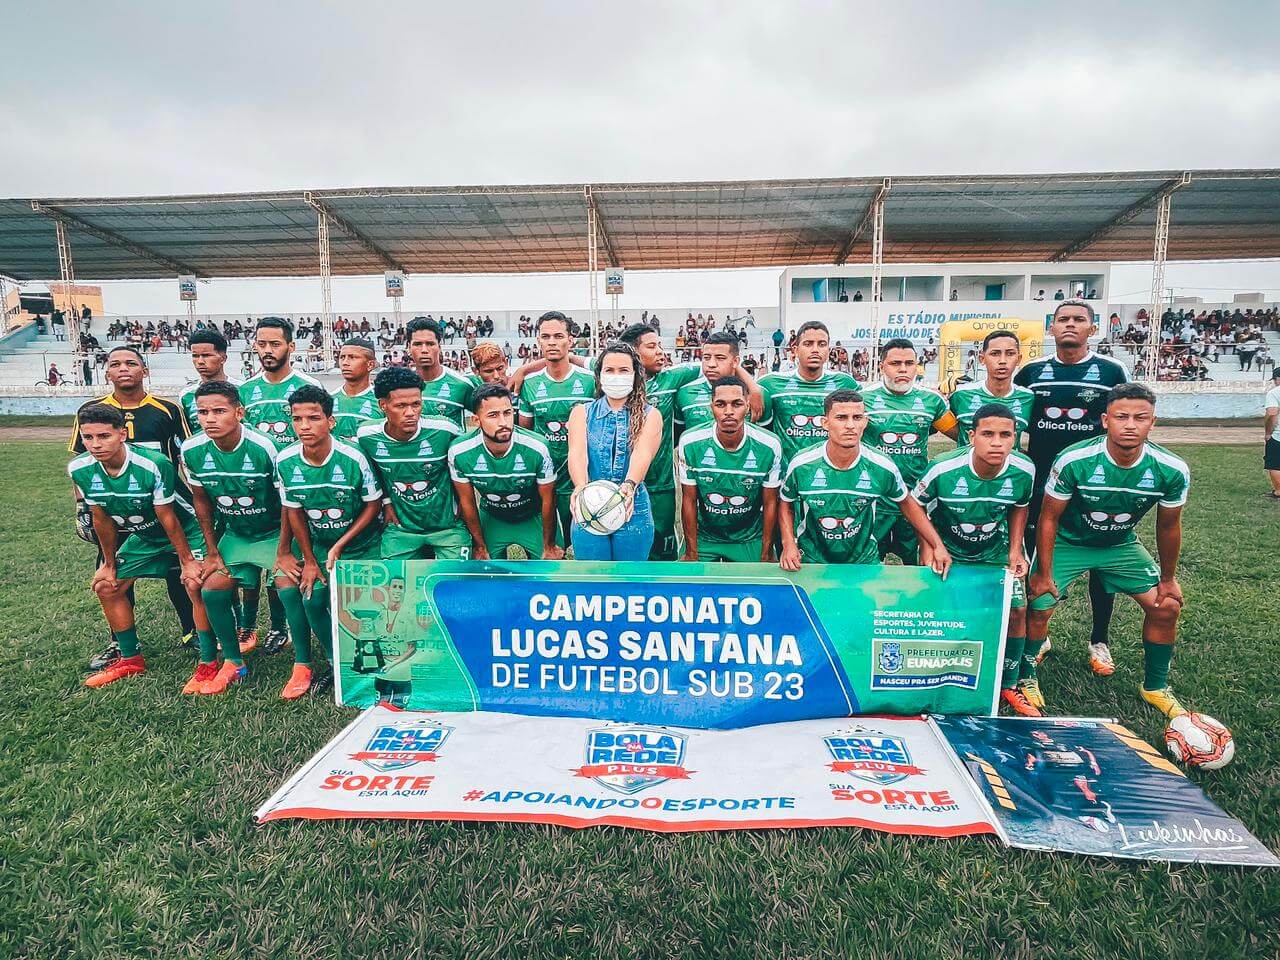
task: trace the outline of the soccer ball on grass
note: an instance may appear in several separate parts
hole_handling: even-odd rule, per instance
[[[1169,722],[1165,735],[1166,747],[1173,758],[1188,765],[1205,770],[1215,770],[1224,767],[1232,760],[1235,750],[1232,734],[1227,727],[1208,715],[1190,712],[1179,715]]]

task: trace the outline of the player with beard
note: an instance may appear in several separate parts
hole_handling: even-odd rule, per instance
[[[195,403],[195,392],[201,384],[212,382],[232,382],[226,374],[226,365],[228,357],[228,344],[224,336],[216,330],[210,327],[196,330],[189,335],[190,358],[200,381],[194,386],[189,388],[180,395],[179,402],[184,414],[189,435],[198,434],[200,430]]]
[[[1048,330],[1055,343],[1055,355],[1026,363],[1015,375],[1014,382],[1031,390],[1035,396],[1028,433],[1028,454],[1035,467],[1039,488],[1030,505],[1027,534],[1029,550],[1035,548],[1035,529],[1043,500],[1043,487],[1055,458],[1068,446],[1103,433],[1102,419],[1109,389],[1130,379],[1122,363],[1092,352],[1088,341],[1098,330],[1093,306],[1081,299],[1068,299],[1057,304]],[[1089,594],[1093,620],[1089,647],[1091,669],[1099,676],[1110,676],[1115,670],[1109,646],[1108,634],[1115,603],[1114,595],[1105,589],[1099,577],[1089,577]],[[1042,659],[1051,646],[1047,642],[1037,652],[1037,660]]]
[[[919,368],[917,352],[911,341],[903,338],[891,338],[880,347],[881,382],[864,391],[868,420],[865,443],[894,461],[910,490],[917,483],[928,465],[928,440],[932,433],[939,432],[953,439],[958,435],[958,425],[944,398],[935,391],[916,385]],[[919,546],[914,527],[892,504],[887,504],[876,516],[876,537],[881,559],[893,552],[904,564],[913,565],[918,562]]]
[[[1122,592],[1132,596],[1143,609],[1142,645],[1145,671],[1139,691],[1141,699],[1171,719],[1186,712],[1169,687],[1168,674],[1184,599],[1176,577],[1181,541],[1181,512],[1189,496],[1190,476],[1186,463],[1148,438],[1155,421],[1155,394],[1142,384],[1124,383],[1110,389],[1102,418],[1104,435],[1072,444],[1055,459],[1044,488],[1044,499],[1036,535],[1036,554],[1029,583],[1029,644],[1033,646],[1047,638],[1049,618],[1072,581],[1088,572],[1110,593]],[[1159,566],[1136,537],[1135,529],[1151,508],[1156,508],[1156,538]]]
[[[978,357],[979,361],[986,370],[985,382],[973,382],[958,385],[948,399],[948,405],[958,424],[957,445],[969,446],[975,412],[992,403],[1000,404],[1010,410],[1016,425],[1015,450],[1019,448],[1019,442],[1028,425],[1035,396],[1031,391],[1011,381],[1021,362],[1022,356],[1021,342],[1015,333],[1005,330],[995,330],[984,336]]]
[[[701,346],[701,376],[677,390],[674,408],[676,430],[686,430],[713,424],[711,407],[712,383],[732,376],[742,380],[747,390],[747,401],[751,417],[758,421],[763,415],[763,392],[739,362],[739,339],[729,332],[717,332],[705,338]]]
[[[474,397],[477,431],[455,441],[448,452],[449,468],[462,517],[472,538],[472,559],[505,559],[510,546],[519,545],[528,559],[563,559],[563,549],[556,544],[556,472],[548,448],[534,432],[515,426],[515,414],[510,392],[502,384],[486,384],[477,390]]]
[[[366,338],[350,338],[339,349],[339,368],[344,382],[333,394],[334,399],[335,437],[350,441],[364,424],[382,418],[371,383],[371,375],[376,366],[376,357],[374,343]]]
[[[849,374],[826,370],[831,351],[829,331],[825,324],[818,321],[806,321],[798,330],[792,350],[797,369],[790,373],[774,372],[761,377],[760,385],[763,392],[764,409],[760,424],[771,428],[780,441],[783,459],[782,467],[784,476],[793,458],[802,450],[826,439],[823,422],[826,396],[837,390],[857,391],[858,385]]]
[[[443,338],[442,327],[434,320],[416,316],[406,327],[408,353],[415,370],[422,382],[422,416],[443,418],[453,421],[461,431],[466,427],[466,418],[478,380],[443,365],[441,345]]]

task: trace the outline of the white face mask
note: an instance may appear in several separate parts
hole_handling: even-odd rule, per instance
[[[606,397],[616,400],[626,398],[632,392],[634,381],[633,374],[612,374],[606,373],[601,375],[600,381],[602,391]]]

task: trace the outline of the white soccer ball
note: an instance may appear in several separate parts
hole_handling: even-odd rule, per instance
[[[626,520],[626,500],[618,485],[609,480],[598,480],[588,483],[579,493],[576,501],[577,519],[582,527],[593,534],[602,535],[612,534],[622,527]]]
[[[1224,767],[1232,760],[1235,750],[1232,734],[1227,727],[1215,719],[1204,714],[1190,712],[1178,716],[1171,720],[1166,730],[1165,738],[1168,751],[1173,758],[1188,765],[1207,770],[1215,770]]]

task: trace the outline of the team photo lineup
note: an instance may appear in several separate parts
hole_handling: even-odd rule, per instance
[[[538,358],[511,370],[497,345],[481,342],[470,352],[474,375],[444,365],[440,324],[420,316],[407,324],[407,365],[378,368],[374,342],[357,337],[339,345],[342,385],[331,393],[294,365],[294,332],[288,319],[262,317],[251,340],[261,371],[241,384],[227,377],[227,341],[213,328],[191,334],[191,360],[199,381],[175,402],[148,394],[146,357],[130,346],[111,349],[105,366],[111,392],[79,408],[70,447],[78,533],[99,549],[92,581],[110,635],[84,683],[98,688],[147,671],[133,605],[136,579],[162,579],[197,662],[181,693],[222,695],[248,675],[247,657],[292,649],[295,667],[279,696],[288,701],[328,688],[334,566],[341,559],[712,561],[774,564],[791,573],[807,565],[899,563],[927,567],[944,580],[954,563],[1006,566],[1013,584],[999,697],[1011,714],[1049,715],[1058,692],[1042,678],[1053,613],[1070,588],[1087,591],[1092,619],[1088,665],[1101,678],[1115,672],[1108,633],[1116,594],[1129,594],[1142,610],[1140,699],[1171,720],[1186,713],[1169,683],[1170,666],[1184,600],[1177,578],[1182,512],[1191,487],[1187,463],[1151,440],[1156,398],[1115,360],[1089,348],[1098,320],[1089,301],[1058,302],[1048,327],[1054,354],[1026,361],[1020,338],[994,321],[978,352],[979,376],[945,396],[922,385],[921,352],[906,338],[880,342],[877,375],[866,385],[828,367],[833,344],[825,324],[809,320],[796,329],[786,367],[754,377],[740,364],[737,336],[709,335],[697,363],[671,364],[656,328],[635,323],[591,357],[578,355],[571,320],[552,310],[536,320]],[[1134,528],[1155,509],[1156,557],[1139,542]]]

